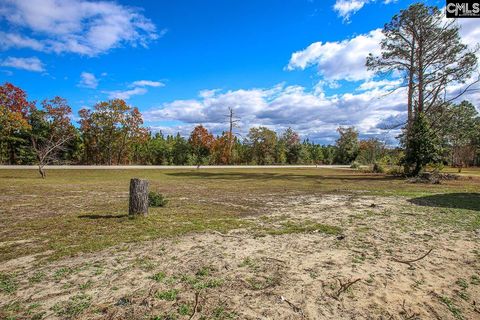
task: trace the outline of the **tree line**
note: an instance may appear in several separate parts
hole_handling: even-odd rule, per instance
[[[142,115],[138,109],[127,104],[124,100],[116,99],[97,103],[92,108],[79,110],[79,122],[75,126],[72,120],[72,111],[66,100],[60,97],[45,100],[38,104],[28,100],[26,92],[10,83],[5,83],[0,88],[0,163],[5,164],[37,164],[44,165],[49,163],[68,164],[103,165],[135,164],[156,165],[256,164],[260,165],[279,164],[348,164],[360,157],[364,163],[371,163],[396,152],[377,139],[372,139],[359,141],[358,132],[353,128],[339,128],[340,137],[336,145],[321,145],[308,140],[301,140],[299,134],[290,128],[278,133],[266,127],[252,127],[245,138],[240,138],[234,131],[236,120],[233,119],[233,110],[229,108],[230,118],[226,123],[229,129],[219,135],[215,135],[202,125],[197,125],[187,137],[177,135],[165,135],[160,132],[153,133],[143,126]]]
[[[234,133],[233,109],[230,109],[230,118],[225,122],[228,129],[220,135],[215,135],[202,125],[197,125],[187,137],[150,132],[143,124],[142,115],[138,109],[127,104],[124,100],[118,99],[96,103],[92,108],[79,110],[79,124],[73,125],[71,107],[65,99],[58,97],[42,101],[39,106],[34,102],[28,100],[25,91],[9,83],[5,83],[0,88],[0,160],[2,164],[39,164],[40,174],[45,175],[43,166],[50,163],[63,164],[108,165],[133,164],[152,165],[182,165],[233,164],[237,165],[248,164],[266,165],[271,164],[349,164],[356,162],[363,164],[379,163],[396,166],[406,156],[402,149],[389,147],[377,138],[359,139],[359,132],[353,127],[338,127],[339,137],[334,145],[321,145],[306,139],[302,141],[298,133],[290,128],[278,133],[266,127],[251,127],[244,139]],[[449,114],[448,120],[440,124],[443,133],[439,139],[443,148],[441,155],[443,163],[462,166],[478,164],[480,145],[480,118],[474,106],[466,101],[457,105],[451,104],[445,107],[442,114]]]

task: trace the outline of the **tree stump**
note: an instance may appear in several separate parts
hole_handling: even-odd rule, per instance
[[[130,179],[129,203],[129,215],[133,216],[138,214],[142,214],[146,216],[148,213],[148,180],[144,180],[136,178]]]

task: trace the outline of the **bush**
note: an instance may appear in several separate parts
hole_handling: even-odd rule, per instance
[[[351,163],[350,168],[353,169],[358,169],[360,168],[360,164],[357,162],[355,161]]]
[[[386,172],[389,174],[395,176],[399,176],[401,177],[405,175],[404,170],[404,168],[400,166],[395,166],[391,168]]]
[[[168,202],[168,201],[161,193],[153,192],[149,192],[148,196],[149,202],[149,206],[152,207],[164,207]]]
[[[373,164],[372,172],[375,173],[384,173],[385,171],[384,167],[379,163],[377,162]]]

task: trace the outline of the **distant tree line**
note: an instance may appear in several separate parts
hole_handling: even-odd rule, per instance
[[[244,139],[234,134],[232,128],[216,136],[202,125],[197,125],[187,137],[150,132],[144,125],[140,110],[119,99],[96,103],[92,108],[79,110],[78,126],[72,123],[71,109],[65,99],[58,97],[42,101],[38,107],[35,102],[29,101],[24,90],[6,82],[0,88],[0,163],[5,164],[39,164],[40,175],[44,176],[43,166],[51,163],[62,164],[107,165],[128,164],[161,165],[255,164],[259,165],[280,164],[350,164],[355,161],[364,164],[380,163],[390,165],[400,164],[403,153],[402,149],[389,147],[379,139],[373,138],[361,140],[355,127],[338,127],[339,138],[334,145],[321,145],[306,139],[302,141],[298,133],[290,128],[278,133],[266,127],[252,127]],[[451,114],[447,121],[439,122],[442,134],[438,135],[439,145],[442,149],[442,161],[447,164],[467,166],[479,164],[480,138],[480,118],[474,106],[465,101],[458,105],[447,105],[441,114]]]

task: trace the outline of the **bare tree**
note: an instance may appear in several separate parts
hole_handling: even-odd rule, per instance
[[[42,102],[43,110],[32,109],[30,115],[29,119],[32,130],[30,137],[31,141],[32,149],[37,158],[38,169],[41,176],[44,180],[47,177],[44,169],[45,165],[58,161],[62,152],[67,150],[67,144],[75,138],[75,130],[70,121],[69,115],[71,114],[71,110],[64,98],[57,97],[51,100],[45,100]]]
[[[227,163],[230,165],[233,157],[232,155],[234,140],[234,136],[233,129],[238,127],[237,123],[241,120],[235,118],[235,114],[234,111],[232,107],[228,107],[229,112],[228,117],[229,121],[228,142],[228,159]]]

